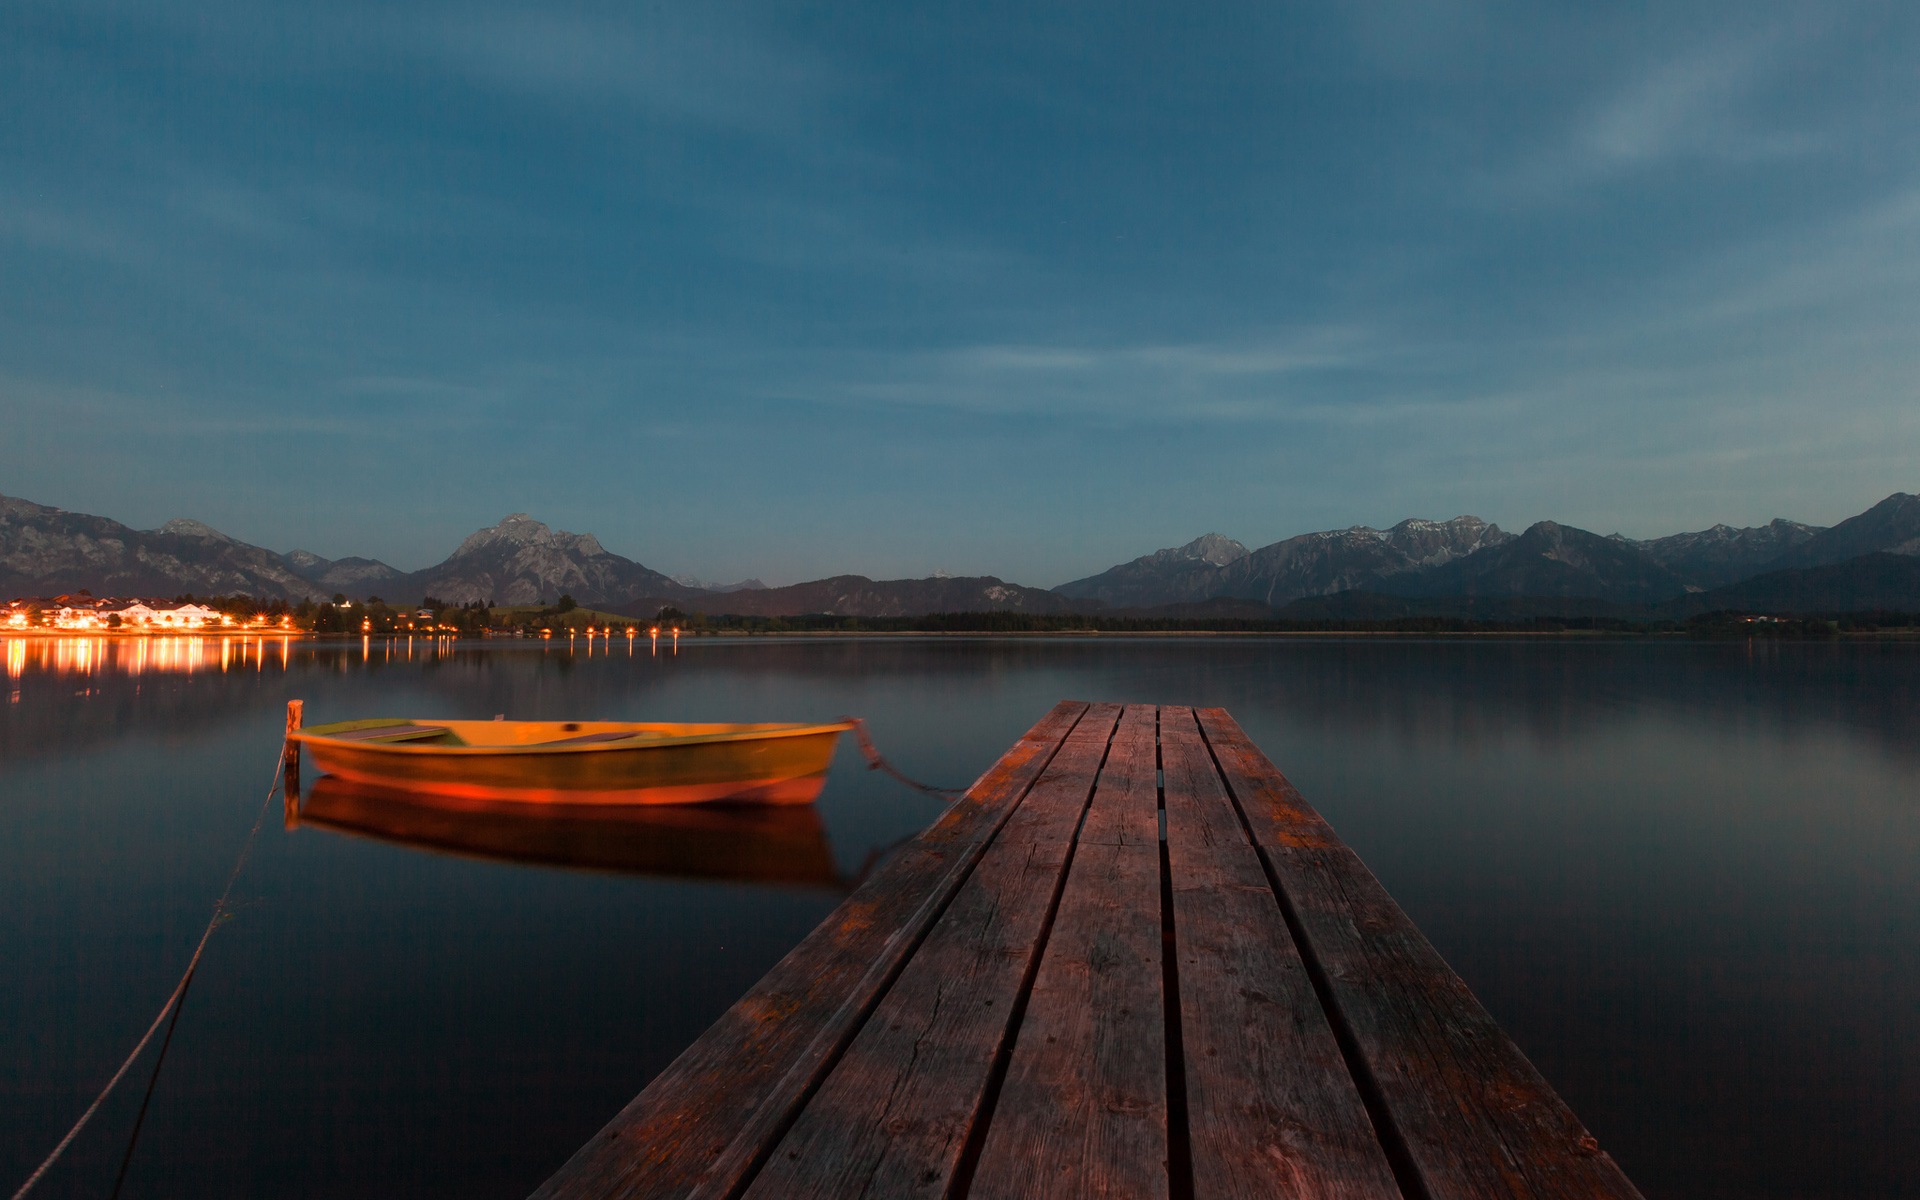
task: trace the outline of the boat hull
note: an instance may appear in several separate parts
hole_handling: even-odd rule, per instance
[[[816,726],[717,727],[653,726],[638,740],[585,745],[546,745],[528,741],[473,745],[384,744],[338,740],[317,731],[294,735],[317,770],[360,784],[419,790],[479,801],[577,805],[672,805],[720,802],[796,805],[811,803],[822,790],[842,724]],[[526,733],[483,722],[432,722],[468,739]],[[569,733],[604,734],[634,728],[595,723],[552,727]]]

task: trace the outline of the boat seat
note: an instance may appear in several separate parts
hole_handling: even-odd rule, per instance
[[[446,727],[409,724],[372,727],[325,735],[330,738],[340,740],[414,740],[450,733]]]
[[[534,745],[545,746],[576,745],[630,739],[641,735],[634,731],[605,731],[567,737],[534,743]]]

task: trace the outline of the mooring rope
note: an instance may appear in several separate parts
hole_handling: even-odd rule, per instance
[[[894,767],[879,751],[874,743],[862,718],[844,715],[840,719],[849,723],[868,762],[870,770],[881,770],[907,786],[949,802],[956,800],[964,793],[964,789],[938,787],[917,781]]]
[[[176,1012],[201,961],[212,933],[231,916],[228,902],[234,887],[247,862],[271,801],[281,786],[280,762],[277,757],[274,781],[265,798],[209,920],[179,981],[147,1029],[118,1069],[67,1133],[45,1159],[12,1196],[11,1200],[22,1200],[60,1158],[97,1112],[108,1096],[126,1075],[171,1013]],[[127,1154],[129,1162],[133,1148],[130,1143]]]
[[[232,916],[228,905],[234,885],[245,868],[270,803],[281,787],[281,762],[277,758],[274,781],[269,789],[208,922],[178,983],[133,1049],[78,1120],[45,1159],[12,1196],[11,1200],[22,1200],[54,1166],[136,1062],[171,1013],[177,1021],[179,1007],[198,968],[213,932]],[[962,796],[964,789],[938,787],[915,780],[894,766],[876,747],[862,718],[849,716],[841,718],[849,723],[872,771],[880,769],[906,786],[950,802]],[[146,1110],[145,1101],[115,1185],[116,1194],[123,1181]],[[153,1084],[150,1080],[147,1101],[151,1099]],[[160,1063],[156,1063],[154,1081],[158,1078]],[[169,1024],[167,1041],[170,1045],[172,1028]]]
[[[178,1000],[173,1006],[172,1015],[163,1038],[134,1124],[110,1195],[108,1200],[118,1200],[136,1151],[141,1132],[175,1031],[184,1008],[184,1001],[193,976],[190,972],[180,991]]]

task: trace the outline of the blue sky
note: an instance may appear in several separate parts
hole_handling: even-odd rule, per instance
[[[1257,545],[1311,529],[1470,512],[1515,528],[1542,518],[1637,536],[1783,516],[1829,523],[1920,478],[1920,7],[1899,4],[1505,5],[1429,0],[1361,4],[643,5],[140,4],[10,0],[0,28],[0,491],[149,527],[188,514],[256,543],[424,566],[508,511],[527,511],[658,568],[718,579],[983,572],[1047,586],[1213,529]]]

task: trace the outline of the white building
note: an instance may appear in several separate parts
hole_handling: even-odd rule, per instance
[[[137,600],[99,614],[103,620],[109,613],[119,616],[123,625],[178,629],[196,629],[221,623],[224,619],[221,613],[206,606],[197,604],[182,604],[150,603]]]

